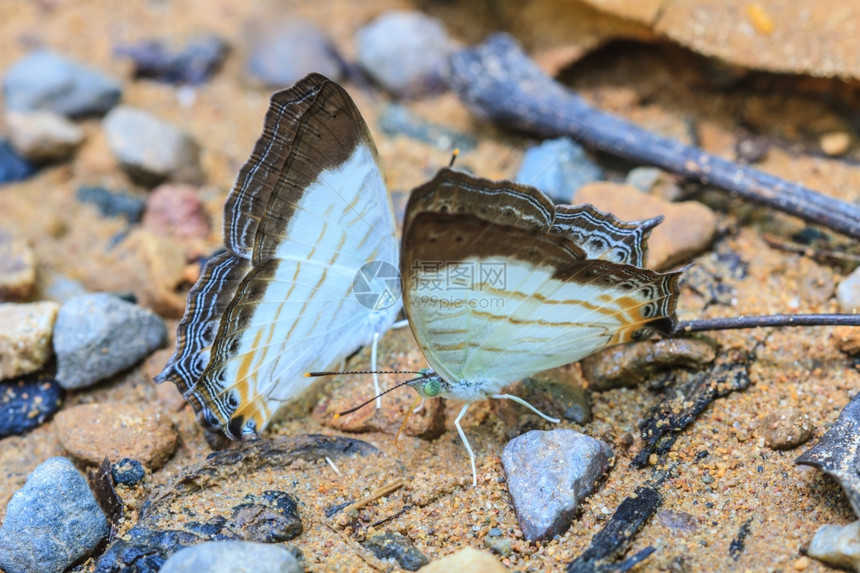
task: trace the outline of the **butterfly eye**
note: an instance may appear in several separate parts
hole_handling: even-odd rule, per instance
[[[434,397],[438,395],[441,389],[439,381],[435,379],[431,379],[424,384],[423,388],[423,392],[426,397]]]

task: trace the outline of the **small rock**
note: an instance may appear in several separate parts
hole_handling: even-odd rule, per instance
[[[21,300],[27,298],[33,289],[36,279],[36,261],[34,252],[25,239],[11,236],[0,231],[0,300]]]
[[[409,539],[402,535],[390,532],[369,537],[363,544],[379,559],[394,562],[401,568],[410,571],[416,571],[423,566],[429,563],[428,559],[415,547]]]
[[[853,571],[860,571],[860,521],[855,521],[844,526],[834,525],[824,525],[817,530],[807,549],[807,555],[830,566]]]
[[[0,383],[0,438],[12,435],[22,434],[44,423],[59,410],[63,399],[63,390],[55,380],[48,379],[32,382],[20,381],[16,382]]]
[[[852,314],[860,311],[860,266],[851,273],[840,281],[836,289],[836,295],[841,311],[844,313]]]
[[[716,215],[706,206],[694,201],[671,203],[650,195],[644,194],[631,186],[605,182],[594,182],[581,187],[574,196],[575,203],[589,203],[601,210],[607,211],[624,221],[642,220],[661,215],[665,217],[664,221],[652,231],[648,244],[648,267],[660,270],[668,269],[688,260],[708,247],[716,233],[717,221]]]
[[[511,540],[506,538],[490,537],[489,536],[484,538],[484,543],[486,547],[495,553],[504,557],[509,557],[512,552]]]
[[[634,387],[660,371],[680,367],[694,369],[699,369],[716,359],[716,347],[704,339],[688,338],[671,338],[616,346],[587,357],[580,362],[583,374],[591,390],[602,391],[623,387]]]
[[[200,162],[200,148],[189,134],[170,123],[159,119],[145,111],[129,106],[118,106],[105,117],[103,123],[110,149],[124,170],[137,182],[143,185],[152,186],[167,180],[190,183],[196,183],[202,180],[203,174]]]
[[[585,184],[605,179],[605,172],[588,157],[583,147],[566,136],[557,139],[547,140],[536,146],[529,148],[525,153],[521,164],[515,178],[517,182],[537,188],[557,203],[568,204],[576,191]]]
[[[420,569],[421,573],[479,572],[484,573],[507,573],[507,569],[490,553],[486,551],[481,551],[468,547],[457,552],[430,563]]]
[[[550,431],[531,431],[510,441],[505,447],[502,456],[502,462],[507,478],[508,487],[523,535],[529,541],[549,538],[566,531],[581,501],[592,492],[595,483],[605,472],[613,455],[612,450],[604,442],[572,430],[558,429]]]
[[[18,154],[6,140],[0,138],[0,184],[24,180],[32,175],[36,172],[36,167]]]
[[[124,535],[115,539],[111,545],[99,559],[95,568],[95,573],[118,573],[122,572],[137,573],[156,573],[164,564],[168,557],[183,548],[198,544],[203,540],[195,532],[176,530],[163,530],[149,529],[138,525],[134,527]]]
[[[80,405],[65,409],[58,413],[54,421],[58,438],[63,447],[74,457],[93,465],[98,465],[106,457],[111,460],[130,458],[136,459],[153,470],[157,470],[172,456],[178,444],[178,434],[157,408],[115,403],[96,403]]]
[[[96,293],[73,298],[64,304],[57,315],[54,337],[54,348],[57,358],[57,378],[65,389],[76,389],[90,386],[135,364],[165,343],[167,336],[166,326],[159,316],[150,311],[108,294]]]
[[[809,440],[814,435],[814,428],[808,417],[798,410],[793,408],[786,408],[770,413],[765,417],[760,426],[760,431],[764,438],[766,447],[782,450],[791,449]]]
[[[675,201],[681,198],[682,192],[675,177],[658,168],[650,167],[637,167],[628,172],[625,182],[626,184],[636,188],[645,193],[649,193],[667,201]]]
[[[12,378],[36,371],[42,368],[51,356],[51,338],[60,305],[53,302],[39,302],[35,303],[0,303],[0,380]]]
[[[211,226],[204,207],[195,188],[187,185],[164,184],[152,191],[147,202],[146,212],[143,217],[142,225],[157,235],[176,238],[180,240],[187,239],[206,238],[211,230]]]
[[[824,153],[830,156],[840,156],[845,154],[849,149],[851,142],[851,137],[849,133],[845,132],[831,132],[821,136],[819,142],[821,148]]]
[[[841,326],[833,328],[831,336],[834,341],[837,348],[841,351],[847,354],[852,355],[860,354],[860,329],[850,326]]]
[[[16,111],[51,111],[71,117],[102,115],[116,105],[121,96],[121,84],[112,78],[63,56],[47,50],[38,50],[21,59],[6,72],[3,83],[5,105],[7,110]]]
[[[656,517],[660,524],[670,529],[677,534],[684,535],[695,532],[698,528],[698,521],[693,515],[684,512],[668,509],[664,509],[657,512]]]
[[[294,556],[284,546],[240,541],[211,541],[185,548],[177,552],[168,559],[158,573],[197,573],[204,571],[211,573],[234,573],[240,571],[263,571],[277,573],[302,573],[304,569]]]
[[[7,134],[11,145],[20,155],[35,163],[44,163],[66,159],[74,153],[84,140],[84,133],[82,129],[61,115],[47,111],[26,112],[8,112],[6,118]]]
[[[447,86],[443,73],[449,55],[457,49],[457,44],[450,39],[442,23],[438,20],[419,12],[391,11],[383,14],[357,32],[357,62],[368,74],[386,90],[396,96],[412,98],[443,91]]]
[[[343,63],[331,39],[310,22],[290,15],[275,17],[268,13],[263,17],[252,21],[247,24],[244,31],[245,43],[248,47],[248,54],[245,64],[245,74],[252,82],[275,88],[290,86],[311,72],[316,72],[336,81],[342,77]]]
[[[473,150],[477,145],[476,139],[471,135],[454,130],[442,125],[431,123],[424,120],[416,115],[406,107],[398,104],[393,103],[383,107],[378,119],[379,126],[384,133],[391,136],[401,135],[447,150],[458,149],[462,152]]]
[[[746,135],[737,140],[735,147],[736,158],[740,162],[748,164],[757,164],[762,162],[768,155],[771,143],[769,138]]]
[[[145,471],[142,464],[135,459],[128,458],[124,458],[118,462],[111,465],[111,471],[112,477],[115,483],[128,486],[132,486],[140,482],[145,477]]]
[[[133,45],[119,46],[116,50],[117,55],[129,57],[135,64],[134,77],[151,79],[167,83],[196,85],[205,83],[221,66],[229,51],[229,46],[224,40],[212,33],[191,40],[182,50],[173,50],[159,40],[146,40]]]
[[[104,217],[114,217],[121,216],[126,218],[131,223],[136,223],[141,220],[146,204],[146,199],[126,193],[109,190],[103,187],[95,186],[80,186],[77,191],[77,200],[82,203],[94,205]]]
[[[266,491],[260,496],[250,495],[246,496],[245,503],[233,507],[233,515],[228,526],[245,540],[263,543],[274,543],[289,540],[299,536],[303,531],[303,526],[299,514],[297,500],[287,493],[279,491]]]
[[[86,481],[68,459],[55,457],[45,461],[34,470],[23,487],[14,494],[7,505],[5,519],[0,530],[0,568],[9,573],[27,573],[39,571],[63,571],[90,554],[109,533],[109,526]]]

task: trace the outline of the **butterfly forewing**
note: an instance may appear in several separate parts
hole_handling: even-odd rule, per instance
[[[349,95],[335,83],[315,74],[272,97],[263,133],[250,159],[242,169],[225,207],[225,243],[239,255],[253,260],[225,307],[211,348],[196,358],[209,355],[208,363],[197,381],[182,382],[195,391],[191,403],[201,403],[233,438],[261,431],[279,406],[304,391],[310,380],[302,375],[310,370],[324,370],[388,328],[397,313],[397,304],[377,311],[359,302],[352,292],[353,281],[364,264],[376,260],[397,264],[393,214],[370,133]]]

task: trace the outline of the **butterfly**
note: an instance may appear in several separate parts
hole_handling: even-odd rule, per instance
[[[555,422],[518,397],[500,393],[504,386],[539,372],[576,361],[609,346],[645,339],[656,330],[671,333],[675,327],[679,272],[660,273],[644,268],[649,233],[663,218],[627,223],[589,205],[555,205],[537,189],[508,181],[494,182],[445,168],[430,181],[412,191],[405,211],[400,256],[404,310],[415,338],[431,368],[421,371],[421,377],[405,382],[426,398],[439,396],[467,401],[454,422],[471,460],[473,484],[477,483],[474,454],[460,424],[471,402],[487,398],[510,398]]]
[[[176,350],[155,382],[174,381],[205,427],[221,429],[232,439],[259,435],[279,408],[303,392],[312,381],[303,375],[310,370],[328,368],[369,342],[374,342],[391,327],[400,309],[400,286],[394,216],[371,134],[353,101],[343,88],[319,74],[310,74],[290,88],[272,94],[263,130],[225,203],[223,225],[225,251],[209,259],[188,296],[186,311],[178,326]]]

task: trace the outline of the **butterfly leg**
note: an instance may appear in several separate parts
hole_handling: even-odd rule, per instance
[[[376,396],[376,409],[380,409],[382,405],[381,403],[380,388],[377,372],[377,360],[378,342],[380,336],[378,332],[374,332],[371,350],[371,365],[374,393]]]
[[[461,410],[454,423],[465,447],[470,457],[473,479],[473,486],[477,486],[477,477],[475,461],[475,456],[468,440],[460,424],[461,419],[463,418],[467,411],[470,403],[466,403]]]
[[[391,329],[397,329],[402,328],[409,325],[409,321],[404,319],[404,320],[399,321],[392,324]]]
[[[424,409],[426,398],[422,397],[420,402],[418,406],[413,409],[412,413],[418,413]]]
[[[539,416],[548,421],[554,423],[560,423],[559,419],[551,417],[543,413],[523,399],[513,395],[507,394],[496,394],[491,396],[492,398],[499,399],[509,399],[528,408]]]

